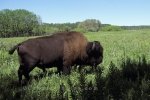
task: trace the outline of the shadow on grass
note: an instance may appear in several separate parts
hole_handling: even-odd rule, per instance
[[[145,57],[143,55],[137,62],[136,60],[132,60],[129,58],[125,59],[127,60],[122,60],[122,64],[120,66],[116,66],[113,62],[110,63],[109,70],[106,76],[102,76],[103,70],[101,67],[98,68],[95,73],[96,77],[95,75],[96,84],[92,84],[92,82],[88,83],[86,83],[85,78],[85,74],[87,73],[80,73],[80,76],[78,80],[79,80],[80,84],[77,85],[79,86],[74,86],[69,79],[68,83],[71,89],[71,97],[74,99],[85,99],[100,100],[98,99],[105,100],[105,99],[108,100],[110,99],[117,100],[123,99],[128,100],[146,100],[150,99],[150,63],[147,62]]]
[[[102,76],[103,70],[104,67],[98,67],[98,69],[91,74],[95,74],[95,83],[89,82],[88,84],[86,81],[86,75],[89,73],[83,72],[85,71],[80,72],[80,76],[78,79],[79,83],[77,84],[72,83],[72,82],[69,78],[68,80],[68,84],[70,88],[70,90],[68,93],[68,87],[66,87],[62,84],[61,86],[60,84],[60,89],[53,98],[58,99],[62,99],[66,100],[70,98],[74,100],[78,99],[85,100],[89,100],[87,99],[94,100],[110,100],[108,99],[118,100],[122,99],[129,100],[149,100],[150,98],[150,63],[148,62],[147,61],[145,57],[144,56],[140,58],[138,59],[140,60],[132,60],[129,58],[121,61],[123,62],[119,65],[121,66],[116,66],[112,61],[109,66],[109,70],[106,76]],[[0,84],[0,99],[5,99],[10,100],[15,99],[23,99],[26,94],[26,90],[19,86],[17,81],[13,81],[16,80],[16,76],[12,78],[13,74],[10,75],[0,76],[1,81]],[[42,73],[39,74],[35,76],[31,76],[36,80],[39,81],[41,81],[39,80],[46,76],[50,76],[54,73],[52,73],[51,72],[46,74]],[[36,99],[41,99],[43,98],[39,96],[38,98],[35,94]],[[28,99],[27,97],[32,97],[32,95],[30,95],[25,98]],[[51,97],[51,96],[52,95],[48,96]]]
[[[23,96],[25,92],[26,91],[22,90],[21,86],[19,85],[18,81],[13,81],[15,80],[10,78],[12,77],[9,76],[7,77],[1,77],[0,81],[1,79],[0,86],[0,99],[3,100],[11,100],[16,99],[17,100],[21,98],[21,96]]]
[[[50,72],[47,72],[49,73],[40,73],[34,76],[31,76],[31,79],[29,83],[20,85],[18,81],[18,78],[15,73],[12,73],[8,75],[4,75],[0,77],[0,100],[19,100],[23,99],[26,94],[26,89],[24,88],[31,84],[33,79],[37,81],[41,81],[39,80],[47,76],[50,76],[54,73]],[[16,77],[11,77],[14,76]]]
[[[36,75],[32,76],[30,76],[31,78],[31,82],[33,78],[34,79],[37,81],[38,81],[43,78],[47,76],[50,76],[55,73],[52,72],[43,72]],[[57,73],[56,72],[56,74],[57,74]]]

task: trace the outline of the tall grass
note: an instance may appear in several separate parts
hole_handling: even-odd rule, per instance
[[[125,99],[129,100],[136,99],[149,99],[150,97],[150,44],[149,40],[150,36],[150,31],[146,30],[141,30],[137,31],[129,31],[109,32],[85,33],[85,36],[91,41],[95,40],[100,41],[104,48],[104,58],[103,62],[98,69],[94,72],[90,72],[90,66],[85,68],[86,72],[78,73],[80,72],[72,70],[71,74],[67,76],[60,76],[54,73],[57,70],[54,68],[48,69],[47,68],[48,72],[45,76],[40,69],[36,68],[30,73],[31,77],[31,81],[28,85],[21,87],[18,83],[17,71],[18,67],[18,60],[17,53],[14,53],[14,55],[8,55],[8,49],[14,45],[24,40],[28,39],[28,37],[24,38],[1,38],[0,41],[0,99],[6,99],[10,100],[15,99],[31,99],[29,100],[36,99],[74,99],[72,100],[81,99],[116,99],[114,100],[121,99]]]

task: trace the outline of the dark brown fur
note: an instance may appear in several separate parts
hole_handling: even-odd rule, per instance
[[[20,83],[22,79],[22,75],[24,75],[29,81],[29,74],[36,66],[44,70],[45,72],[45,68],[52,67],[57,67],[59,72],[61,71],[67,74],[71,73],[70,72],[71,66],[75,65],[89,65],[94,66],[99,64],[102,62],[103,54],[103,49],[99,42],[88,42],[88,41],[81,33],[77,32],[61,32],[63,33],[58,33],[51,36],[40,37],[32,39],[27,40],[13,47],[9,52],[12,55],[16,48],[19,56],[20,64],[20,66],[18,72],[19,81]]]

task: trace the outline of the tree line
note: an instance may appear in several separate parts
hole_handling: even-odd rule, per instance
[[[47,34],[60,31],[73,31],[88,32],[98,32],[100,30],[101,26],[101,22],[99,20],[93,19],[88,19],[81,22],[71,23],[65,23],[61,24],[57,23],[56,24],[50,23],[51,24],[47,23],[43,23],[42,27],[43,25],[45,32],[45,33],[49,33]]]
[[[55,32],[68,31],[73,31],[86,32],[90,32],[107,31],[116,31],[132,29],[149,29],[150,27],[150,26],[118,26],[107,24],[101,24],[101,22],[99,20],[95,19],[87,19],[81,22],[71,23],[61,23],[63,24],[55,23],[43,23],[41,17],[37,15],[32,12],[29,11],[24,9],[15,9],[17,10],[3,9],[5,10],[0,10],[0,37],[9,37],[26,36],[30,36],[43,35],[47,35],[51,34]]]
[[[146,29],[150,29],[150,25],[142,25],[138,26],[121,26],[122,29],[129,30],[135,30]]]
[[[42,23],[42,19],[37,15],[32,12],[28,11],[24,9],[17,9],[15,10],[5,9],[0,11],[0,37],[10,37],[23,36],[27,36],[44,35],[51,34],[51,33],[63,31],[80,31],[84,32],[91,31],[93,32],[98,31],[100,30],[101,22],[99,20],[93,19],[88,19],[82,22],[70,23],[57,24],[49,23]]]

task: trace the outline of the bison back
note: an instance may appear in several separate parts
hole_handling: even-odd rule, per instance
[[[32,63],[35,65],[41,65],[39,66],[47,65],[52,66],[56,64],[57,64],[58,60],[59,62],[60,63],[59,59],[60,60],[61,60],[63,55],[63,51],[64,39],[63,39],[59,37],[49,36],[51,37],[44,37],[32,39],[30,39],[22,43],[23,44],[19,46],[18,53],[20,57],[21,61],[21,63],[29,64]]]

